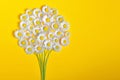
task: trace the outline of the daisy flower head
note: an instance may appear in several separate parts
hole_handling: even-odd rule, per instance
[[[65,21],[64,17],[58,14],[58,13],[57,9],[51,8],[48,6],[46,5],[41,8],[29,9],[26,10],[25,13],[20,16],[20,20],[19,27],[21,27],[17,30],[16,30],[14,34],[17,39],[18,39],[18,43],[20,47],[24,48],[25,52],[28,54],[33,54],[33,53],[37,54],[42,53],[47,50],[52,50],[57,52],[61,50],[62,48],[62,46],[67,46],[69,43],[70,32],[68,31],[70,27],[69,23]]]

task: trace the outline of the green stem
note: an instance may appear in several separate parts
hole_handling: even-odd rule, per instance
[[[48,51],[44,51],[44,52],[39,54],[35,54],[38,60],[38,62],[40,70],[41,76],[41,80],[45,80],[46,72],[46,67],[49,56],[52,51],[52,50]]]

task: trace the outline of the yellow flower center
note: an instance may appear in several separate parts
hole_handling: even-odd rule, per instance
[[[55,42],[58,42],[58,39],[55,39]]]
[[[30,36],[30,33],[28,32],[25,34],[28,36]]]
[[[49,9],[47,8],[45,8],[45,12],[49,12]]]
[[[66,44],[67,42],[68,41],[64,40],[63,43]]]
[[[46,22],[50,22],[50,18],[46,18]]]
[[[53,14],[56,14],[58,12],[55,10],[54,9]]]
[[[35,40],[33,39],[30,41],[33,43],[35,43]]]
[[[34,18],[30,17],[29,20],[32,21],[33,19]]]
[[[21,44],[24,45],[27,43],[24,41],[22,41]]]
[[[61,34],[60,30],[58,33],[57,31],[57,35],[61,35]]]
[[[49,43],[47,43],[47,46],[50,47],[52,45]]]
[[[22,17],[24,21],[25,20],[28,18],[25,16]]]
[[[44,16],[42,15],[44,14],[40,14],[40,17]]]
[[[27,25],[24,23],[23,26],[25,29]]]
[[[50,34],[50,38],[53,38],[54,37],[53,34]]]
[[[60,19],[59,17],[59,22],[62,22],[63,20],[62,16]]]
[[[22,35],[22,33],[19,32],[18,35],[20,38]]]
[[[39,11],[34,12],[38,15]]]
[[[53,26],[55,29],[58,29],[58,24],[55,23]]]
[[[48,26],[46,26],[42,29],[45,31],[48,31]]]
[[[30,27],[31,31],[33,28],[32,24]]]
[[[44,37],[42,36],[40,36],[40,40],[44,40]]]
[[[38,45],[37,50],[40,50],[43,49],[39,46]]]
[[[65,24],[64,23],[63,28],[67,28],[67,25]]]
[[[37,33],[38,35],[39,32],[38,28],[37,30],[36,28],[35,33]]]
[[[54,47],[57,49],[59,49],[59,46]]]
[[[36,24],[39,25],[42,23],[40,21],[36,21]]]
[[[31,53],[32,49],[33,48],[28,48],[28,52],[29,50]]]
[[[29,10],[28,15],[32,15],[32,11],[30,11]]]

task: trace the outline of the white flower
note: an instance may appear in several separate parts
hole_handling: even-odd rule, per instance
[[[52,8],[51,11],[52,16],[53,15],[57,15],[58,13],[58,11],[56,9]]]
[[[40,18],[42,18],[44,14],[41,12],[38,14],[39,19]]]
[[[34,48],[30,45],[28,46],[27,46],[25,50],[27,54],[31,54],[34,53]]]
[[[60,28],[61,26],[61,30],[65,31],[69,30],[69,24],[66,22],[62,22]]]
[[[50,12],[50,8],[47,6],[43,6],[42,8],[42,12],[46,14]]]
[[[40,45],[36,45],[35,48],[35,52],[38,53],[42,53],[44,51],[44,47],[43,47]]]
[[[46,35],[42,33],[40,33],[37,38],[37,40],[40,42],[44,42],[42,41],[46,40]]]
[[[41,31],[41,30],[38,26],[33,29],[33,33],[36,35],[40,33]]]
[[[25,21],[29,19],[29,16],[26,14],[22,14],[20,17],[21,22],[22,21]]]
[[[43,20],[44,24],[50,25],[53,21],[53,19],[49,16],[45,15],[44,17],[43,15]]]
[[[60,44],[56,44],[54,45],[53,46],[53,50],[58,52],[59,51],[60,51],[62,47],[61,46]]]
[[[27,9],[26,12],[27,15],[32,15],[33,13],[31,9]]]
[[[54,22],[54,23],[51,24],[52,29],[55,30],[59,29],[59,24]]]
[[[24,47],[26,47],[28,45],[28,41],[24,39],[20,39],[22,40],[19,40],[19,46]]]
[[[64,36],[61,40],[61,45],[66,46],[69,44],[69,40],[65,37]]]
[[[59,42],[59,38],[55,37],[54,37],[52,41],[54,42],[52,43],[58,44]]]
[[[55,30],[55,36],[57,37],[61,37],[65,34],[60,30],[57,30],[56,32]]]
[[[52,42],[49,40],[45,40],[44,43],[45,48],[49,50],[52,49]]]
[[[33,10],[33,15],[36,17],[38,17],[38,14],[42,11],[38,8],[37,8]]]
[[[16,30],[14,34],[15,36],[15,37],[19,39],[23,38],[24,34],[25,33],[21,30],[17,30],[17,32]]]
[[[28,38],[32,36],[31,32],[27,31],[25,31],[24,34],[26,38]]]
[[[54,38],[54,33],[53,32],[49,32],[48,35],[49,40],[50,39]]]
[[[30,31],[34,31],[32,30],[36,27],[32,24],[28,26],[28,30]]]
[[[57,19],[57,22],[61,23],[61,22],[65,21],[64,20],[63,16],[57,16],[56,21]]]
[[[45,33],[43,32],[48,32],[50,29],[51,28],[47,25],[45,25],[41,27],[42,32]]]
[[[31,37],[29,40],[29,42],[31,45],[35,45],[37,42],[35,38]]]
[[[22,29],[26,29],[28,27],[28,23],[24,21],[20,22],[20,28]]]
[[[34,24],[37,25],[41,25],[41,20],[38,18],[34,20]]]
[[[70,37],[70,32],[66,31],[68,32],[65,32],[65,35],[64,33],[65,37]]]
[[[33,16],[29,16],[29,22],[30,20],[32,25],[33,23],[33,22],[35,19],[35,17]]]

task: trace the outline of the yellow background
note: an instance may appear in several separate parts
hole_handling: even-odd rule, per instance
[[[30,8],[38,8],[45,4],[46,4],[51,7],[54,8],[58,9],[59,13],[64,16],[66,21],[68,21],[71,25],[71,30],[70,28],[71,35],[70,42],[71,42],[69,46],[63,48],[61,52],[58,53],[54,52],[53,53],[50,57],[48,62],[47,71],[47,79],[45,80],[120,80],[120,1],[118,0],[0,0],[0,80],[39,80],[40,78],[39,73],[39,69],[36,57],[33,55],[26,55],[23,49],[18,46],[17,43],[17,39],[13,37],[12,33],[13,33],[14,30],[18,29],[19,15],[22,13],[24,13],[25,9]]]

